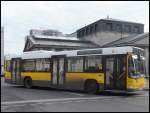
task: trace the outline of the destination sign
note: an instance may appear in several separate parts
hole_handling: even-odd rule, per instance
[[[81,55],[94,54],[102,54],[102,49],[97,49],[99,50],[91,50],[79,51],[78,50],[77,55]]]

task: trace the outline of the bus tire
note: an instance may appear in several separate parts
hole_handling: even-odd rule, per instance
[[[30,77],[26,77],[24,80],[24,87],[29,89],[32,88],[32,79]]]
[[[84,89],[86,93],[92,94],[96,94],[97,93],[99,89],[98,84],[95,80],[87,80],[85,83]]]

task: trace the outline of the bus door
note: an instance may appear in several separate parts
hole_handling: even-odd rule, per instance
[[[11,74],[12,83],[17,84],[19,84],[21,81],[21,59],[19,58],[15,58],[13,59],[12,59],[11,63],[12,67]]]
[[[113,89],[114,87],[114,61],[115,61],[114,57],[106,57],[105,60],[105,89]]]
[[[61,56],[63,55],[59,56],[52,56],[52,67],[51,65],[52,69],[52,85],[64,85],[65,75],[65,56]]]
[[[125,55],[118,55],[117,57],[116,55],[115,62],[115,67],[114,65],[115,70],[114,75],[115,79],[114,77],[115,85],[114,83],[115,87],[114,85],[115,89],[121,90],[125,90],[126,88],[126,66],[127,62],[126,64],[127,60]]]
[[[112,90],[112,89],[119,90],[124,90],[126,85],[125,86],[126,82],[126,73],[125,69],[126,71],[125,57],[121,56],[115,56],[111,57],[106,57],[105,60],[105,89]]]

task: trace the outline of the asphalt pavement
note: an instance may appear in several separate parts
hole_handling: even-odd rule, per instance
[[[21,86],[12,85],[4,83],[4,79],[1,79],[1,111],[4,112],[9,112],[7,111],[16,112],[148,112],[149,110],[149,90],[141,92],[140,94],[130,94],[110,93],[105,93],[105,92],[93,95],[91,94],[87,94],[83,92],[79,91],[72,91],[55,89],[47,88],[34,87],[33,89],[27,89]]]

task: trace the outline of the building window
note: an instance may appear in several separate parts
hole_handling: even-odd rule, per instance
[[[125,25],[125,32],[131,32],[131,26],[129,25]]]
[[[84,29],[84,35],[86,35],[86,29]]]
[[[68,72],[83,72],[83,57],[78,57],[74,58],[69,58],[68,61]]]
[[[90,30],[88,26],[86,29],[86,35],[90,34],[89,33],[89,29]]]
[[[93,26],[90,26],[90,34],[94,33],[93,32]]]
[[[95,33],[98,29],[98,24],[95,24],[94,29]]]
[[[79,35],[79,30],[77,33],[77,37],[81,37]]]
[[[122,30],[121,24],[117,24],[116,27],[116,31],[121,32]]]
[[[134,33],[139,33],[139,27],[138,26],[134,26]]]
[[[83,28],[82,32],[82,36],[86,35],[85,34],[85,30]]]
[[[106,30],[111,31],[112,31],[112,23],[106,23]]]
[[[81,37],[82,33],[81,35],[81,31],[82,30],[78,31],[78,37]]]
[[[81,37],[82,33],[81,35],[81,31],[79,31],[79,37]]]
[[[85,71],[88,72],[98,72],[102,71],[102,57],[100,56],[89,56],[85,58]]]

